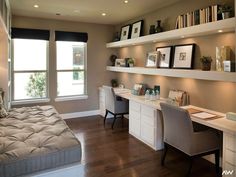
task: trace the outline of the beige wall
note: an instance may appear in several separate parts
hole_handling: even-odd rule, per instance
[[[236,112],[236,83],[218,82],[189,79],[174,78],[158,76],[151,76],[135,74],[117,73],[116,76],[122,84],[123,83],[128,88],[132,88],[133,84],[138,83],[144,83],[151,87],[155,85],[161,85],[161,97],[167,97],[169,89],[173,89],[186,90],[190,95],[191,104],[202,107],[224,112],[232,111]],[[177,40],[151,44],[121,48],[117,51],[120,58],[131,57],[136,58],[136,66],[144,66],[147,52],[154,51],[156,47],[191,43],[195,43],[197,44],[194,63],[194,68],[199,69],[200,67],[199,57],[203,55],[210,55],[215,60],[215,47],[225,45],[230,46],[231,50],[231,59],[235,59],[235,33],[226,33],[222,34],[212,35],[194,38],[190,38]],[[201,0],[197,1],[191,0],[183,0],[169,7],[164,8],[126,22],[126,23],[116,26],[116,30],[120,30],[121,26],[144,18],[144,30],[145,34],[148,34],[149,26],[155,23],[156,19],[160,19],[164,22],[163,25],[165,30],[173,29],[175,24],[175,20],[178,15],[200,8],[207,7],[210,1]],[[221,1],[213,0],[210,4],[217,4],[228,3],[233,5],[234,1],[233,0]],[[212,67],[213,71],[215,68],[215,62],[213,62]]]
[[[114,26],[74,22],[54,20],[50,20],[34,18],[23,17],[17,16],[13,16],[12,27],[30,28],[41,29],[49,29],[51,32],[49,47],[49,94],[51,100],[49,104],[53,104],[60,113],[65,113],[95,110],[99,109],[98,92],[98,87],[104,84],[109,83],[112,77],[112,73],[107,73],[105,68],[107,64],[109,58],[113,50],[106,49],[106,43],[112,39],[113,36]],[[87,85],[88,99],[84,100],[69,101],[63,102],[55,102],[54,100],[56,97],[56,51],[54,37],[54,30],[60,30],[78,32],[88,32],[87,55]]]

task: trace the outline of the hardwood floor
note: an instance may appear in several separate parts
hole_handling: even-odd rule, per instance
[[[75,119],[67,119],[66,122],[81,142],[82,150],[82,162],[84,174],[85,177],[184,177],[188,168],[188,161],[183,155],[175,150],[169,150],[166,157],[165,166],[161,166],[160,161],[162,151],[155,151],[132,136],[128,132],[128,120],[125,120],[124,127],[122,128],[121,120],[118,118],[113,130],[111,129],[112,119],[107,119],[106,127],[103,126],[103,118],[100,116],[94,116],[90,117],[87,117]],[[215,166],[209,162],[201,158],[194,160],[191,177],[216,177]]]

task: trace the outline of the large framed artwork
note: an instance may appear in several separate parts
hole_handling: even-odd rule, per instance
[[[170,68],[171,61],[172,47],[173,46],[167,46],[163,47],[157,47],[156,50],[158,52],[160,52],[160,58],[158,67],[163,68]]]
[[[142,33],[143,27],[143,20],[139,20],[141,21],[138,21],[132,24],[131,40],[133,38],[135,38],[140,37]]]
[[[127,26],[123,26],[121,29],[120,40],[122,40],[120,41],[125,40],[129,39],[130,35],[131,27],[131,25],[126,25]]]
[[[195,44],[186,44],[184,45],[178,45],[174,47],[174,55],[173,68],[188,69],[192,69],[193,67],[193,60],[195,49]]]

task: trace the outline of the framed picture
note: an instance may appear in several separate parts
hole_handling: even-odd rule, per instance
[[[131,40],[133,38],[135,38],[140,37],[142,33],[143,25],[143,20],[136,22],[132,24]]]
[[[193,60],[195,48],[195,44],[188,44],[184,45],[180,45],[176,46],[175,45],[174,56],[173,68],[188,69],[191,69],[193,66],[193,62],[192,62]]]
[[[120,40],[122,41],[123,40],[127,40],[130,36],[131,25],[125,25],[127,26],[123,26],[121,29]]]
[[[149,52],[147,55],[146,63],[146,67],[157,67],[159,59],[160,53],[158,52]]]
[[[159,65],[160,68],[170,68],[171,58],[172,50],[172,46],[168,46],[164,47],[158,47],[157,46],[156,51],[160,52],[160,56]]]

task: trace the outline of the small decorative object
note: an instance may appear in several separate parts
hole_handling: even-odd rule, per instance
[[[115,62],[117,58],[117,56],[115,55],[111,55],[110,57],[110,61],[112,64],[112,66],[115,66]]]
[[[160,54],[161,53],[156,51],[154,52],[149,52],[147,55],[146,63],[146,67],[157,67],[157,66],[159,62]]]
[[[216,71],[222,71],[224,70],[223,63],[226,60],[230,60],[230,47],[228,46],[223,46],[219,47],[216,47]]]
[[[134,59],[130,58],[128,60],[128,67],[133,67],[134,65]]]
[[[202,65],[202,69],[203,71],[207,71],[211,70],[211,68],[212,58],[209,56],[202,56],[200,59]]]
[[[123,40],[127,40],[130,36],[131,25],[125,25],[127,26],[123,26],[121,29],[120,40],[122,41]]]
[[[116,59],[115,62],[115,66],[118,67],[125,67],[125,59]]]
[[[111,82],[112,87],[118,87],[118,83],[117,79],[112,79]]]
[[[219,9],[218,14],[222,14],[222,19],[225,19],[230,18],[232,13],[233,9],[231,6],[224,4],[220,6]]]
[[[135,95],[145,95],[146,85],[144,84],[136,84],[133,86],[133,90],[132,88],[131,92],[134,96]]]
[[[224,71],[227,72],[235,72],[235,62],[229,61],[225,61],[223,62],[224,64]]]
[[[193,66],[193,62],[192,62],[193,60],[195,48],[195,44],[188,44],[184,45],[179,45],[175,46],[174,58],[173,67],[173,68],[186,69],[191,69]]]
[[[160,94],[160,86],[159,85],[155,85],[154,88],[154,90]]]
[[[150,25],[149,34],[155,34],[155,25]]]
[[[168,46],[164,47],[158,47],[157,46],[156,51],[160,52],[160,56],[159,67],[162,68],[169,68],[170,66],[171,60],[172,46]]]
[[[236,121],[236,113],[231,112],[227,112],[226,114],[226,118],[233,121]]]
[[[161,26],[161,20],[157,20],[157,25],[155,31],[155,33],[159,33],[163,31],[163,28]]]
[[[120,32],[116,32],[114,37],[113,42],[116,42],[120,40],[119,33]]]
[[[131,39],[134,38],[140,37],[142,34],[142,29],[143,31],[142,27],[143,29],[143,20],[139,20],[141,21],[138,21],[132,24],[132,28]]]

